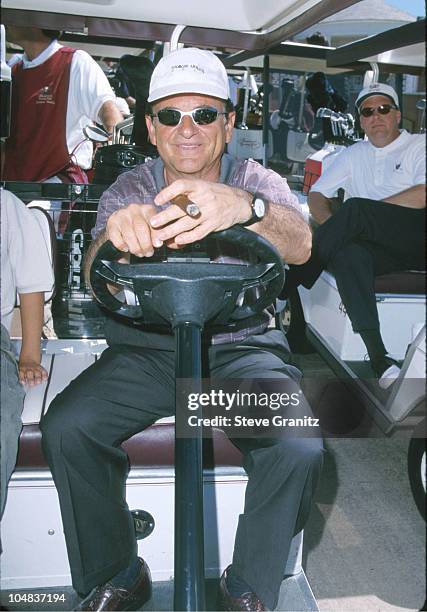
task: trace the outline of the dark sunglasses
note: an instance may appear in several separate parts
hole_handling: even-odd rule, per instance
[[[365,118],[373,116],[376,110],[377,112],[382,115],[387,115],[392,109],[396,109],[396,107],[392,105],[388,104],[383,104],[377,107],[366,107],[362,108],[359,112],[361,116],[365,117]]]
[[[213,107],[201,107],[185,112],[177,109],[169,108],[160,109],[157,114],[151,114],[152,118],[157,117],[161,124],[167,126],[178,126],[184,116],[191,116],[194,122],[198,125],[207,125],[213,123],[219,115],[227,115],[228,113],[219,111]]]

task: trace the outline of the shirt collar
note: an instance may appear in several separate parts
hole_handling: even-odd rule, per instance
[[[23,54],[22,59],[24,69],[34,68],[40,65],[50,58],[58,49],[62,47],[55,38],[44,51],[41,52],[37,57],[30,61],[25,53]]]
[[[375,147],[370,141],[369,143],[375,153],[388,154],[400,147],[407,141],[410,134],[406,130],[402,129],[399,136],[394,140],[390,143],[384,147]]]
[[[228,183],[235,166],[238,161],[226,152],[222,157],[221,161],[221,165],[219,182],[224,184]]]

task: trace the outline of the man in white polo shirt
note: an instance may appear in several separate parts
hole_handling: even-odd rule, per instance
[[[308,263],[293,270],[287,283],[292,283],[292,276],[309,288],[314,284],[322,269],[329,267],[334,273],[339,291],[354,331],[360,334],[366,346],[373,370],[382,388],[387,388],[396,378],[399,372],[396,362],[388,355],[381,336],[374,290],[374,276],[402,270],[424,270],[425,194],[425,139],[423,135],[411,134],[399,128],[401,118],[398,97],[394,89],[387,84],[374,83],[362,90],[356,101],[361,127],[368,138],[345,149],[312,187],[308,200],[311,213],[320,226],[314,232],[312,256]],[[332,199],[340,188],[345,190],[345,203],[332,215]]]

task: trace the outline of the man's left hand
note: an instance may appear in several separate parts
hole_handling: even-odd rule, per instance
[[[185,207],[172,203],[168,208],[152,217],[150,222],[153,227],[159,230],[158,236],[162,240],[179,246],[195,242],[203,238],[212,232],[225,229],[239,223],[243,223],[251,217],[251,207],[252,195],[244,190],[226,185],[197,179],[178,179],[158,193],[154,201],[157,206],[161,206],[183,196],[198,206],[200,213],[195,218],[185,213]]]

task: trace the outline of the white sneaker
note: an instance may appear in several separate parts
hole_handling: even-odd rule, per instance
[[[382,389],[387,389],[395,382],[399,375],[401,370],[397,365],[393,364],[388,368],[386,369],[378,381],[379,385]]]

